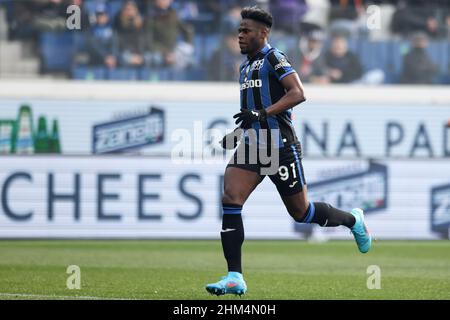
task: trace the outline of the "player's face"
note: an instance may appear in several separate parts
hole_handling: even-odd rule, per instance
[[[240,24],[238,37],[239,41],[239,46],[242,54],[250,54],[255,53],[259,49],[264,42],[265,38],[264,29],[258,22],[248,19],[243,19]]]

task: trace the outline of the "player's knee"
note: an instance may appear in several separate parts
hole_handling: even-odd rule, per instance
[[[304,206],[296,206],[295,208],[291,208],[289,211],[290,214],[293,219],[297,222],[303,222],[308,212],[308,208]]]
[[[298,211],[294,211],[296,212],[291,213],[292,218],[297,222],[303,222],[306,215],[306,213],[304,212]]]
[[[239,205],[243,205],[243,198],[237,193],[227,189],[225,189],[222,198],[222,203],[235,204]]]

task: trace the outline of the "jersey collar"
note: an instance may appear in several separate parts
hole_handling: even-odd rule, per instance
[[[268,54],[267,53],[272,47],[268,42],[261,50],[260,52],[264,54]]]
[[[266,43],[266,45],[252,58],[247,57],[248,60],[250,61],[254,59],[259,56],[260,53],[264,54],[263,55],[267,54],[267,52],[273,47],[268,43]]]

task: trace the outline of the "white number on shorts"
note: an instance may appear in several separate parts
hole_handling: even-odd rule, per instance
[[[280,166],[279,168],[279,172],[281,179],[281,180],[285,181],[288,180],[289,176],[289,172],[287,167],[285,166]]]
[[[285,181],[289,179],[289,171],[287,167],[285,166],[280,166],[279,168],[279,172],[281,179],[281,180]],[[296,177],[297,179],[296,168],[295,162],[294,162],[290,164],[291,168],[292,168],[293,176],[294,180]]]
[[[291,164],[291,165],[293,173],[293,177],[294,179],[297,178],[296,171],[296,167],[294,162],[292,163]]]

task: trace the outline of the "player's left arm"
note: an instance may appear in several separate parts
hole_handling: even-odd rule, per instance
[[[281,79],[281,83],[286,90],[286,94],[279,100],[277,102],[266,109],[268,117],[269,116],[275,115],[284,111],[288,109],[292,108],[306,100],[304,93],[304,89],[300,79],[297,72],[292,72]]]

